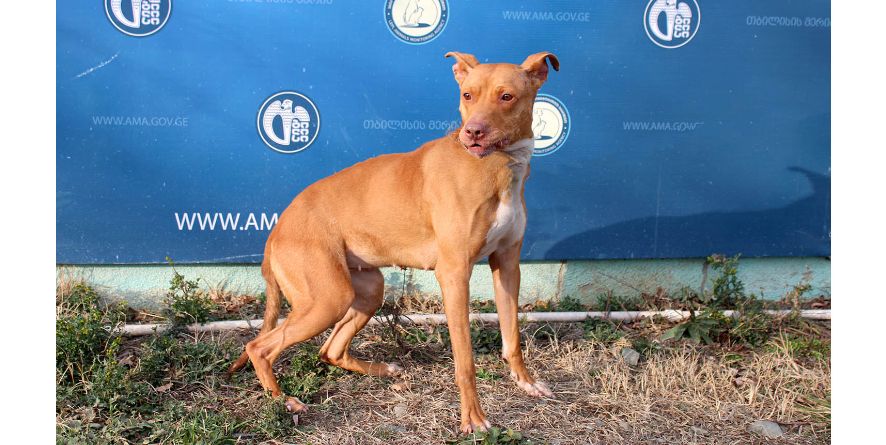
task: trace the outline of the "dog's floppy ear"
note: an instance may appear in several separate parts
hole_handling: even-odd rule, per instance
[[[547,78],[548,72],[548,60],[555,71],[559,71],[559,62],[556,56],[549,52],[539,52],[528,57],[520,66],[529,76],[534,87],[538,88],[544,83]]]
[[[474,55],[456,52],[447,52],[444,57],[452,57],[456,59],[456,62],[452,68],[456,81],[460,84],[467,76],[471,69],[480,63]]]

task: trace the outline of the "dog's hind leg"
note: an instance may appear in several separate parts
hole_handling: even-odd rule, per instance
[[[270,268],[270,256],[262,263],[261,271],[266,283],[266,298],[264,316],[264,321],[258,336],[266,333],[274,329],[277,323],[281,304],[279,287]],[[228,376],[242,369],[249,360],[248,354],[245,349],[238,359],[232,364],[227,372]]]
[[[377,269],[357,271],[351,269],[351,279],[355,294],[355,300],[351,307],[345,315],[335,326],[330,336],[320,350],[320,357],[325,362],[355,372],[377,376],[389,376],[400,372],[401,368],[395,364],[364,361],[352,357],[349,352],[349,347],[353,338],[366,324],[383,302],[384,286],[383,274]]]
[[[256,338],[247,344],[246,351],[255,369],[262,386],[274,397],[279,397],[283,394],[273,373],[272,366],[282,352],[289,347],[318,335],[342,318],[354,302],[355,295],[344,259],[329,255],[329,250],[321,248],[311,249],[299,246],[298,253],[289,254],[284,257],[274,257],[273,272],[279,287],[292,304],[291,312],[282,324]],[[286,405],[290,411],[305,411],[305,405],[293,398],[287,398]]]

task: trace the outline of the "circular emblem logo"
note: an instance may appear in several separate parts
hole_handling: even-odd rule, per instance
[[[385,7],[385,21],[392,34],[399,39],[410,44],[423,44],[429,42],[442,33],[448,21],[448,6],[446,0],[386,0]]]
[[[294,153],[304,150],[313,143],[319,133],[320,127],[320,117],[317,107],[309,98],[299,93],[290,91],[275,93],[260,106],[257,116],[257,127],[260,137],[269,148],[281,153]]]
[[[678,48],[688,43],[695,35],[699,28],[701,20],[700,8],[696,0],[650,0],[644,15],[644,24],[647,35],[655,44],[663,48]]]
[[[548,155],[556,151],[564,144],[568,137],[571,125],[571,118],[564,104],[558,99],[552,96],[544,94],[538,94],[534,103],[532,129],[535,141],[533,156],[543,156]]]
[[[142,37],[156,33],[165,25],[169,18],[172,7],[172,0],[104,0],[106,14],[113,26],[123,33],[131,36]]]

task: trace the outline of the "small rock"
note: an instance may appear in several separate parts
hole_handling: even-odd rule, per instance
[[[292,419],[294,426],[298,426],[299,424],[299,416],[298,414],[294,414],[290,417],[292,417]]]
[[[394,406],[393,411],[394,415],[398,417],[402,417],[407,414],[408,409],[406,405],[404,404],[398,404]]]
[[[776,438],[782,436],[784,432],[783,431],[779,424],[771,421],[761,420],[757,420],[749,425],[748,431],[761,435],[768,438]]]
[[[621,355],[625,363],[630,366],[637,366],[640,358],[640,353],[632,348],[623,348],[621,351]]]
[[[408,430],[404,427],[400,425],[386,425],[382,427],[382,429],[390,434],[404,434],[408,432]]]
[[[692,426],[690,428],[692,432],[698,435],[704,436],[709,434],[709,431],[700,427]]]

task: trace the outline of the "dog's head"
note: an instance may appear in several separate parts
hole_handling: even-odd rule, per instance
[[[480,157],[488,155],[496,150],[500,150],[519,140],[533,137],[532,128],[532,111],[537,92],[548,76],[548,61],[554,70],[559,70],[559,62],[556,56],[548,52],[542,52],[531,55],[520,65],[502,63],[492,64],[480,64],[474,55],[449,51],[445,56],[454,58],[453,72],[460,89],[460,111],[463,123],[458,133],[458,140],[471,153]]]

